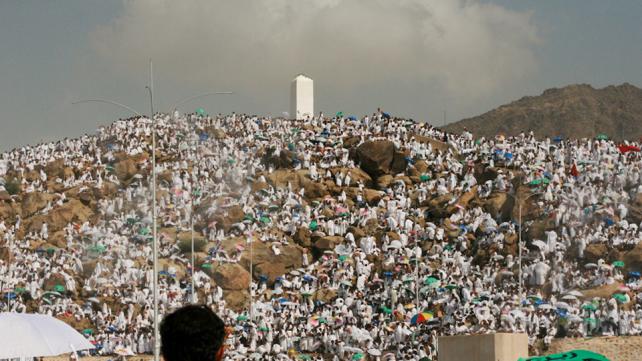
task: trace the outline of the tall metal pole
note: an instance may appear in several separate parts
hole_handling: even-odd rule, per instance
[[[253,320],[253,298],[252,291],[253,269],[253,241],[250,234],[249,238],[248,236],[248,240],[250,243],[250,276],[249,289],[250,305],[249,309],[250,313],[250,320],[254,321]]]
[[[149,92],[150,100],[150,106],[152,130],[152,187],[153,207],[152,211],[153,229],[153,303],[154,325],[154,361],[159,361],[160,348],[158,300],[159,296],[158,283],[158,251],[157,228],[157,209],[156,204],[157,200],[156,189],[156,125],[154,120],[153,97],[153,64],[150,58],[150,84],[147,88]]]
[[[518,248],[519,270],[519,302],[521,306],[523,299],[523,283],[522,264],[523,266],[522,259],[522,204],[520,201],[519,206],[519,227]]]
[[[195,190],[193,184],[190,190],[191,190],[190,199],[190,217],[191,239],[191,266],[192,270],[191,279],[191,303],[196,303],[195,282],[195,266],[194,243],[194,223],[193,219],[194,215],[194,196]],[[195,168],[198,164],[199,159],[198,156],[198,142],[197,140],[195,149],[196,157],[195,155],[196,160],[195,164],[192,168],[192,182],[194,182],[194,176]],[[195,175],[198,177],[198,174]]]

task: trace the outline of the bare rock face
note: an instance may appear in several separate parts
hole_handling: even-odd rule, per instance
[[[137,175],[138,169],[136,163],[134,160],[135,159],[127,158],[122,160],[115,164],[114,168],[116,176],[121,182],[125,182],[130,180],[136,173]]]
[[[241,265],[230,263],[228,264],[223,264],[217,267],[212,273],[213,273],[212,277],[218,286],[225,290],[243,290],[249,288],[250,280],[250,274]]]
[[[26,193],[23,198],[22,203],[22,217],[28,217],[34,214],[40,210],[46,207],[49,202],[53,200],[54,196],[46,193],[35,192],[30,193]]]
[[[75,198],[60,206],[55,208],[46,214],[42,215],[37,215],[26,221],[26,226],[29,231],[38,231],[42,228],[42,223],[46,222],[48,225],[49,232],[52,233],[63,229],[68,223],[72,222],[83,223],[91,218],[94,214],[94,212],[80,201]]]
[[[248,307],[250,299],[248,292],[244,290],[227,290],[223,292],[223,297],[226,302],[226,306],[233,310],[237,311],[237,312],[242,310]]]
[[[377,178],[385,174],[396,174],[404,171],[407,164],[404,153],[396,149],[393,142],[386,140],[364,142],[356,149],[356,156],[361,168],[373,178]]]
[[[254,241],[250,249],[249,244],[242,253],[240,263],[246,271],[250,269],[250,262],[252,262],[252,267],[253,277],[257,278],[261,275],[268,275],[268,284],[272,285],[276,277],[280,276],[294,269],[302,267],[302,260],[303,248],[295,244],[291,243],[279,246],[280,254],[276,256],[270,245],[259,241]]]
[[[591,262],[596,262],[600,259],[606,259],[608,255],[608,249],[605,244],[597,243],[590,243],[586,248],[584,252],[584,258]]]
[[[634,249],[630,251],[625,253],[623,257],[623,261],[625,262],[625,266],[631,271],[635,271],[639,272],[642,271],[642,244],[638,244]]]
[[[376,205],[382,198],[384,194],[383,192],[371,189],[370,189],[365,188],[363,192],[364,198],[367,203],[372,206],[372,205]]]

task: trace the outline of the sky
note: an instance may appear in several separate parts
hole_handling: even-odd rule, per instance
[[[141,0],[0,0],[0,150],[94,132],[98,127],[132,114],[113,105],[94,103],[71,104],[78,100],[100,98],[125,104],[142,113],[148,113],[149,59],[154,61],[155,110],[168,111],[177,101],[209,91],[233,91],[232,95],[209,96],[185,103],[178,110],[188,112],[202,106],[209,114],[234,112],[278,116],[289,109],[290,81],[301,72],[315,79],[315,110],[333,114],[338,111],[359,116],[372,113],[379,107],[392,114],[440,125],[480,114],[526,95],[536,95],[549,88],[584,82],[598,87],[626,82],[642,87],[642,1],[636,0],[601,1],[597,0],[525,0],[519,1],[497,0]]]

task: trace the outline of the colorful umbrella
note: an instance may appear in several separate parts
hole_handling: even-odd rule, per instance
[[[411,318],[410,323],[411,325],[415,325],[420,324],[426,322],[430,320],[434,317],[432,313],[426,312],[422,312],[415,315]]]

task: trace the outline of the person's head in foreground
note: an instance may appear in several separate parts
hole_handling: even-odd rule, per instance
[[[160,326],[161,346],[161,352],[165,361],[219,361],[223,359],[224,344],[226,334],[224,322],[208,307],[203,305],[189,305],[178,309],[164,317]]]

